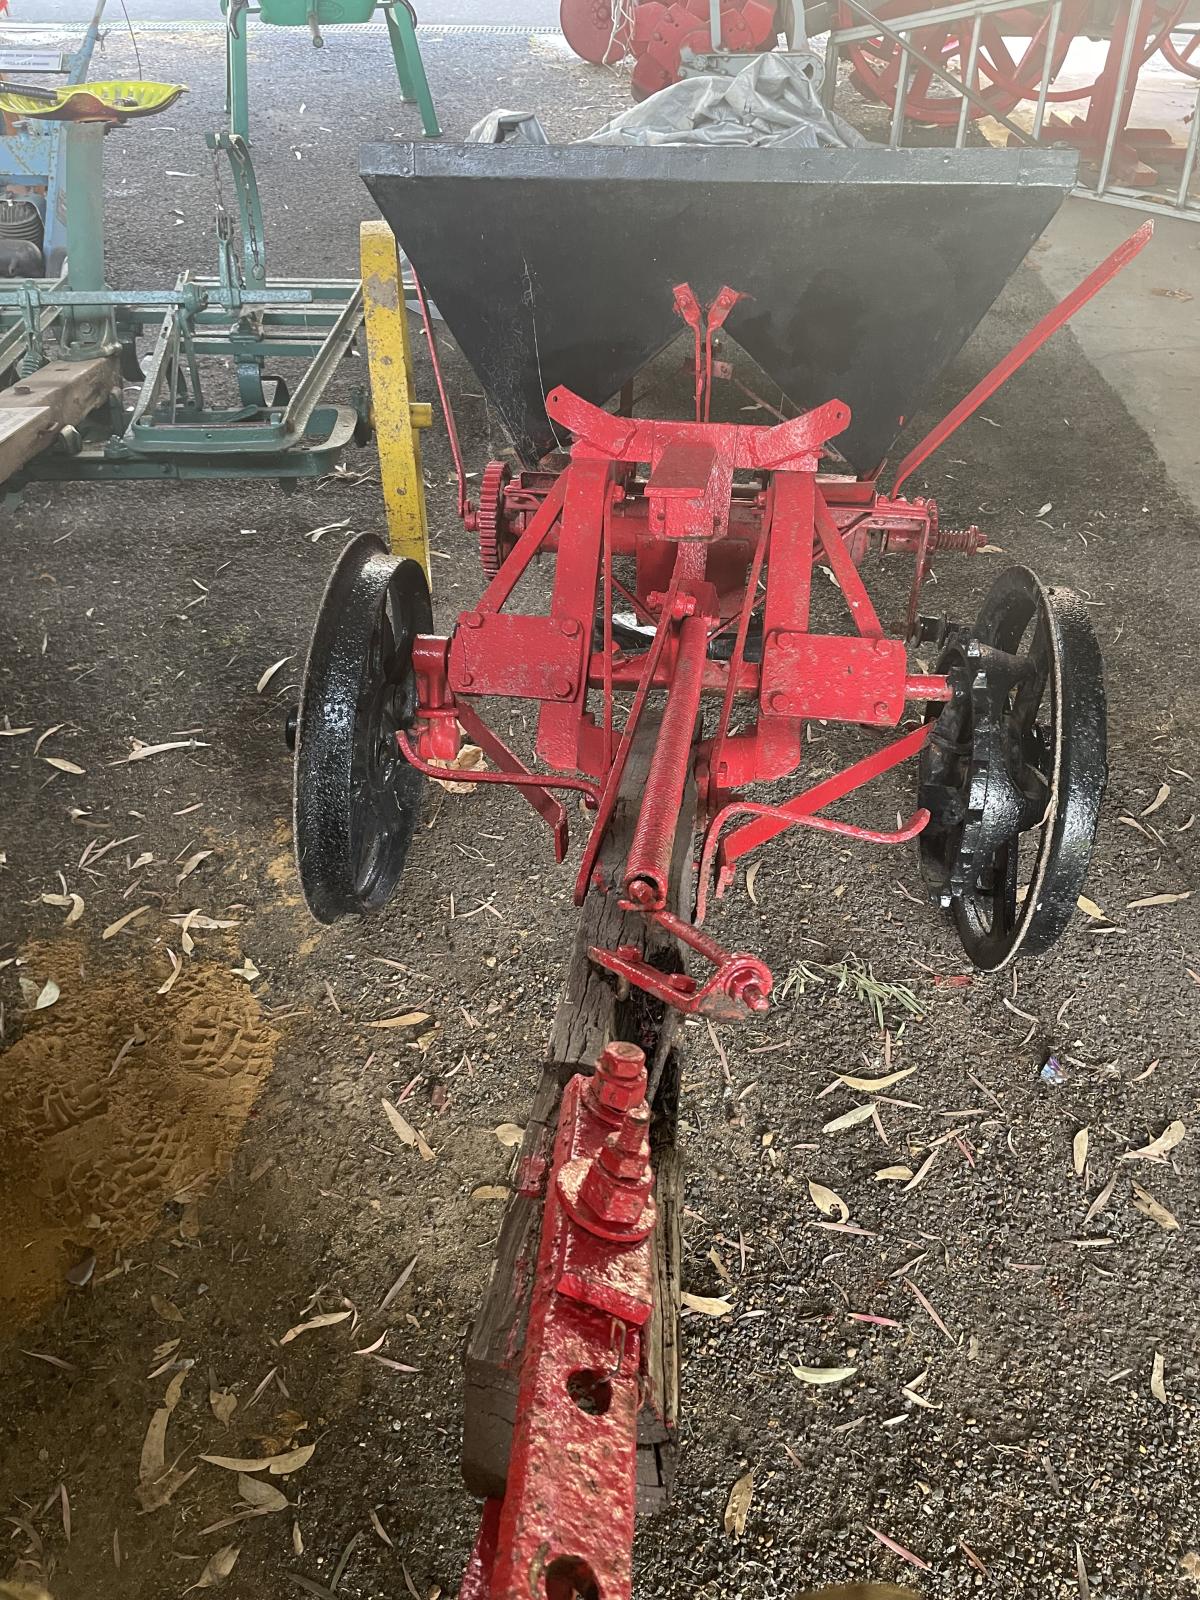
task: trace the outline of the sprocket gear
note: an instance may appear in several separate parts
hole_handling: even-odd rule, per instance
[[[476,520],[480,557],[485,576],[489,582],[498,572],[501,563],[500,542],[500,520],[503,504],[504,491],[512,476],[511,466],[504,461],[492,461],[486,468],[482,476]]]

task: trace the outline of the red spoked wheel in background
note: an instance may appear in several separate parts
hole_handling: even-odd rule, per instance
[[[668,6],[660,0],[646,0],[635,9],[629,47],[635,61],[632,84],[633,98],[640,100],[678,80],[683,49],[702,55],[712,50],[708,0],[677,0]],[[747,53],[773,49],[780,29],[774,0],[723,0],[721,11],[722,48]]]
[[[584,60],[597,65],[614,65],[623,59],[628,52],[629,30],[624,22],[614,30],[615,19],[612,0],[560,0],[560,24],[567,42],[573,51]]]
[[[1036,100],[1044,68],[1050,16],[1015,8],[983,17],[975,67],[969,85],[985,104],[969,104],[968,117],[975,121],[990,114],[1009,115],[1021,102]],[[849,50],[854,85],[861,93],[889,105],[894,104],[900,68],[900,47],[885,35],[856,45]],[[905,110],[909,120],[929,125],[949,125],[958,121],[960,101],[948,85],[941,85],[930,68],[912,63]],[[964,79],[972,38],[972,22],[968,20],[913,30],[910,39],[927,57]],[[1169,36],[1186,7],[1186,0],[1164,0],[1155,8],[1150,31],[1136,57],[1140,66],[1162,47],[1169,60],[1174,53]],[[1058,74],[1076,34],[1086,32],[1090,8],[1089,0],[1065,0],[1051,56],[1051,81]],[[874,9],[881,22],[913,13],[912,0],[882,0]],[[1097,88],[1093,85],[1048,91],[1049,104],[1089,99]],[[863,18],[845,3],[839,8],[838,28],[860,26]],[[1018,57],[1010,49],[1005,36],[1029,40]]]

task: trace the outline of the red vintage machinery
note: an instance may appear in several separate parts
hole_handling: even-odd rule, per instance
[[[693,1012],[731,1022],[769,1007],[773,976],[758,954],[726,947],[711,910],[747,852],[781,835],[823,836],[873,851],[917,843],[931,896],[949,909],[970,959],[985,971],[1045,950],[1064,930],[1083,884],[1105,780],[1105,709],[1100,652],[1082,599],[1013,566],[995,579],[973,626],[922,616],[920,590],[936,555],[979,548],[977,528],[944,529],[932,499],[902,492],[929,455],[1146,241],[1149,224],[1098,269],[905,456],[884,490],[883,457],[942,365],[955,354],[1073,182],[1074,158],[1061,154],[389,146],[366,151],[363,176],[509,430],[522,463],[493,462],[464,518],[478,535],[485,577],[480,597],[437,635],[423,568],[361,534],[339,556],[313,634],[296,731],[296,845],[305,898],[319,919],[380,908],[400,878],[424,778],[443,777],[465,738],[483,749],[489,768],[455,772],[464,782],[515,788],[545,821],[557,861],[568,856],[568,807],[585,822],[574,870],[576,903],[614,908],[618,937],[584,936],[586,983],[644,999],[658,1018]],[[655,1307],[656,1205],[668,1203],[650,1146],[665,1077],[645,1035],[605,1040],[591,1058],[560,1061],[517,1171],[520,1246],[500,1251],[518,1283],[503,1342],[511,1388],[497,1466],[470,1474],[488,1500],[464,1600],[615,1600],[629,1595],[640,1414]],[[638,417],[604,407],[679,330],[688,335],[694,379],[686,418]],[[719,421],[718,383],[738,380],[721,339],[747,352],[783,395],[768,423]],[[841,723],[864,753],[779,800],[747,792],[803,771],[807,726]],[[859,569],[873,553],[907,556],[915,569],[898,629],[887,632]],[[537,709],[534,760],[502,739],[484,705],[501,700]],[[915,802],[905,820],[893,820],[870,786],[907,763],[916,767]],[[922,641],[937,651],[933,671],[913,667],[908,648]]]
[[[907,36],[920,55],[905,59],[904,117],[931,127],[958,124],[962,103],[933,69],[949,69],[974,95],[963,113],[968,120],[1009,116],[1023,103],[1035,107],[1034,137],[1073,144],[1090,163],[1109,165],[1126,181],[1153,182],[1162,168],[1179,167],[1186,154],[1165,129],[1129,127],[1140,72],[1156,58],[1184,78],[1200,80],[1200,17],[1194,0],[1062,0],[1062,4],[949,10],[935,0],[913,6],[910,0],[882,0],[869,6],[838,0],[833,4],[807,8],[813,20],[848,30],[879,21],[882,31],[849,47],[853,83],[864,94],[892,106],[899,90],[903,42],[893,24],[929,12],[929,24],[913,28]],[[1073,43],[1087,38],[1108,40],[1103,65],[1091,84],[1064,83],[1060,77]],[[1085,112],[1063,119],[1056,107],[1082,104]]]

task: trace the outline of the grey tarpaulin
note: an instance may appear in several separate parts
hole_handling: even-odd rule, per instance
[[[769,53],[757,57],[733,76],[700,75],[675,83],[628,110],[579,143],[614,145],[764,145],[815,148],[865,147],[869,142],[838,115],[824,107],[805,67],[807,56]],[[467,136],[470,142],[503,143],[514,137],[543,145],[549,141],[534,115],[500,110],[479,121]]]
[[[610,145],[763,145],[820,148],[862,147],[870,143],[838,115],[824,107],[804,67],[804,58],[768,53],[758,56],[734,76],[695,76],[675,83],[647,98],[580,142]]]

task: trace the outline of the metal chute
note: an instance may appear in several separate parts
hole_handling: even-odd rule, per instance
[[[744,295],[727,318],[726,331],[800,409],[836,398],[850,405],[853,420],[837,446],[859,472],[877,467],[948,361],[953,359],[1073,186],[1077,157],[1058,150],[940,150],[432,145],[399,142],[365,148],[361,168],[365,182],[528,464],[557,445],[544,397],[560,383],[597,404],[607,400],[680,333],[672,286],[686,282],[707,302],[726,284]]]

